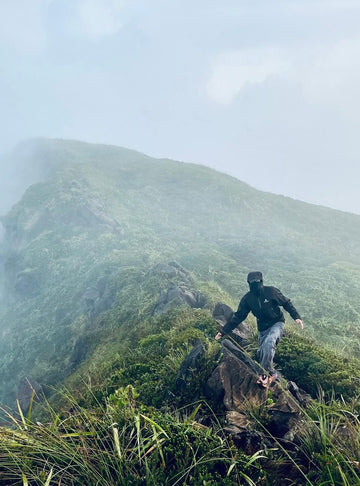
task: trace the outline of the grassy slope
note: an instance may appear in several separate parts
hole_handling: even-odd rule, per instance
[[[117,328],[147,318],[160,291],[168,282],[152,275],[149,270],[155,263],[175,260],[193,273],[195,286],[204,288],[210,304],[220,297],[235,306],[240,294],[246,290],[245,276],[248,270],[262,269],[267,282],[278,286],[291,297],[304,318],[306,326],[317,337],[353,353],[359,352],[355,337],[360,333],[358,296],[360,289],[359,267],[360,255],[360,217],[261,192],[233,178],[203,167],[166,160],[157,160],[126,149],[67,141],[43,141],[36,145],[30,163],[46,164],[51,174],[46,181],[29,188],[22,199],[4,219],[8,232],[8,241],[3,245],[4,277],[4,308],[2,319],[1,365],[3,385],[2,398],[11,394],[19,375],[26,373],[42,382],[55,383],[69,374],[69,358],[77,338],[84,334],[90,343],[105,341],[111,336],[116,344]],[[87,287],[95,287],[98,279],[103,277],[116,295],[114,313],[105,319],[99,318],[92,328],[84,316],[83,295]],[[33,294],[20,298],[14,291],[20,276],[32,275],[37,287]]]

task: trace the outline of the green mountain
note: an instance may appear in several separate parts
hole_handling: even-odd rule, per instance
[[[131,299],[121,303],[125,319],[129,316],[136,318],[138,313],[149,312],[162,288],[154,289],[154,295],[147,295],[147,306],[143,297],[144,276],[154,265],[175,260],[199,280],[219,287],[231,296],[233,305],[246,289],[246,273],[253,269],[262,269],[267,282],[279,287],[292,298],[303,317],[308,332],[337,346],[358,354],[358,344],[354,339],[359,331],[360,306],[359,301],[360,217],[258,191],[235,179],[204,167],[167,160],[157,160],[127,149],[76,142],[44,140],[33,143],[32,160],[40,161],[49,174],[45,181],[29,187],[22,198],[2,220],[7,233],[2,246],[3,274],[3,295],[1,367],[6,382],[16,370],[30,372],[39,380],[43,376],[53,382],[71,353],[75,335],[80,332],[73,321],[84,313],[87,289],[95,288],[101,278],[116,302],[123,287],[133,285]]]
[[[295,466],[294,484],[303,484],[306,469],[306,484],[354,484],[360,455],[358,417],[357,385],[360,379],[360,299],[360,216],[297,201],[257,190],[234,178],[201,166],[150,157],[128,149],[63,140],[35,140],[24,145],[18,150],[20,166],[38,182],[29,187],[21,199],[2,219],[5,232],[1,245],[0,374],[0,401],[13,407],[17,397],[25,413],[29,409],[28,419],[21,413],[12,419],[19,432],[0,429],[0,448],[10,454],[0,455],[0,476],[10,469],[11,485],[30,476],[35,484],[178,484],[187,485],[280,484],[281,467],[295,451],[302,466]],[[325,396],[339,401],[330,409],[322,402],[303,414],[310,421],[300,446],[282,442],[265,454],[268,462],[258,465],[259,450],[242,452],[213,428],[210,409],[193,425],[199,409],[188,404],[201,399],[205,382],[218,362],[220,345],[213,339],[218,327],[210,313],[219,300],[235,308],[241,295],[247,290],[246,275],[251,270],[262,270],[266,284],[278,286],[291,299],[303,318],[305,330],[301,333],[289,319],[287,332],[277,351],[277,364],[286,378],[294,381],[315,398],[320,385]],[[200,340],[206,353],[200,371],[194,373],[181,397],[175,395],[179,370],[185,357]],[[49,427],[30,425],[32,403],[27,382],[51,403]],[[277,398],[270,395],[261,407],[250,411],[253,423],[268,424],[268,408]],[[334,438],[340,429],[347,445],[344,457],[338,452],[344,448]],[[247,347],[247,353],[255,357],[256,335]],[[223,410],[215,405],[216,423],[222,423]],[[65,393],[56,394],[62,385],[71,392],[70,407]],[[256,326],[253,318],[248,318],[251,329]],[[5,457],[13,457],[15,462],[9,465]],[[38,405],[39,418],[45,414]]]
[[[206,296],[208,310],[221,297],[235,308],[239,296],[246,291],[246,272],[255,269],[263,270],[266,283],[280,287],[293,301],[304,319],[306,331],[320,340],[359,357],[360,309],[359,298],[360,216],[308,204],[288,198],[259,191],[233,178],[202,166],[152,158],[134,151],[116,147],[61,140],[39,140],[29,143],[27,163],[46,174],[45,181],[29,186],[22,198],[2,220],[6,233],[2,244],[1,399],[6,401],[15,394],[19,377],[26,375],[42,383],[56,384],[74,371],[78,364],[95,350],[96,343],[86,336],[99,332],[107,335],[109,329],[100,328],[100,315],[115,306],[118,312],[116,323],[111,323],[112,332],[124,324],[150,316],[161,291],[170,283],[150,272],[157,264],[175,261],[191,275],[192,285]],[[82,357],[73,357],[79,347],[79,338],[90,341]]]

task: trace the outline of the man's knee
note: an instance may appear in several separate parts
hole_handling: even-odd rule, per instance
[[[270,339],[264,342],[263,342],[259,349],[259,353],[263,355],[270,354],[271,354],[276,347],[275,341]]]
[[[271,338],[274,342],[276,346],[280,341],[283,336],[284,330],[284,326],[282,325],[278,325],[280,326],[276,326],[271,334]]]
[[[269,334],[265,340],[264,339],[263,345],[267,347],[269,346],[272,347],[276,347],[276,344],[279,342],[280,338],[278,334],[276,333],[273,333]]]

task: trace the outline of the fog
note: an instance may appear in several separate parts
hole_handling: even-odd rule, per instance
[[[35,137],[68,138],[130,147],[156,157],[164,157],[203,164],[233,175],[257,188],[360,214],[360,200],[358,193],[360,142],[358,131],[360,123],[360,36],[358,30],[360,15],[360,2],[346,0],[256,1],[227,0],[220,2],[211,0],[187,1],[144,0],[140,2],[121,0],[14,0],[0,3],[0,42],[1,66],[0,89],[1,112],[0,125],[0,153],[3,154],[0,211],[6,212],[29,184],[42,177],[41,171],[26,169],[9,154],[19,142]]]
[[[32,139],[32,140],[16,144],[14,148],[10,150],[0,158],[1,168],[0,193],[0,217],[5,215],[12,207],[15,203],[19,201],[25,191],[30,185],[41,181],[45,179],[51,169],[51,161],[44,160],[40,151],[36,150],[37,143],[38,139]],[[0,238],[2,235],[2,228],[0,223]]]

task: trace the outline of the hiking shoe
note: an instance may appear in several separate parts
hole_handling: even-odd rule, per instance
[[[257,380],[257,384],[262,387],[265,388],[269,387],[268,386],[269,378],[266,374],[261,374]]]

